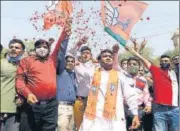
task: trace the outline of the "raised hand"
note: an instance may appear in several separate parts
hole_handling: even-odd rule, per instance
[[[88,38],[89,37],[85,36],[77,42],[77,46],[80,47],[82,45],[87,43],[88,39]]]
[[[67,18],[66,23],[64,28],[65,34],[66,32],[66,37],[69,37],[71,34],[71,28],[72,22],[72,18]]]
[[[130,40],[133,42],[134,46],[134,50],[138,52],[139,50],[139,46],[136,39],[131,37],[130,36]]]
[[[55,40],[54,38],[49,38],[49,40],[48,40],[50,47],[52,44]]]
[[[118,53],[119,49],[119,44],[115,44],[115,46],[114,44],[112,48],[113,52],[114,53]]]
[[[147,44],[147,40],[144,39],[141,44],[139,51],[140,52],[144,49],[146,44]]]

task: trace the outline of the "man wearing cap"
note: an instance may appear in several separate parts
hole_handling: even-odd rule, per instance
[[[50,56],[50,47],[48,42],[44,40],[40,39],[35,42],[35,49],[36,55],[34,56],[30,56],[25,58],[21,61],[17,71],[17,75],[16,84],[17,92],[26,98],[28,103],[31,105],[35,122],[35,127],[36,131],[54,131],[56,130],[57,118],[57,106],[58,104],[56,98],[56,61],[58,53],[58,50],[62,41],[68,37],[69,37],[71,28],[70,23],[67,23],[62,33],[54,50],[52,54]]]
[[[74,73],[75,62],[75,58],[71,55],[69,55],[65,56],[68,43],[68,40],[65,40],[61,45],[60,52],[59,50],[58,61],[59,61],[58,65],[57,84],[57,91],[58,109],[58,119],[57,126],[58,124],[57,131],[73,131],[74,129],[74,115],[73,106],[75,102],[76,98],[76,92],[77,88],[75,72]]]
[[[19,119],[17,111],[17,104],[19,103],[16,103],[18,99],[15,88],[15,81],[16,71],[19,63],[22,57],[23,52],[24,54],[25,47],[24,43],[21,40],[17,39],[12,39],[9,43],[9,48],[7,54],[7,55],[2,56],[1,61],[1,89],[0,93],[1,95],[1,99],[0,104],[1,102],[0,109],[0,130],[3,131],[19,131]]]

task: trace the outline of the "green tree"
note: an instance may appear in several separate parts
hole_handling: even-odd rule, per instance
[[[145,58],[151,61],[153,64],[158,65],[159,64],[158,59],[160,57],[155,57],[153,54],[153,48],[146,46],[146,48],[145,46],[141,52],[141,55]],[[120,61],[125,58],[127,59],[131,56],[133,56],[130,52],[126,51],[123,52],[123,53],[119,55],[119,61]]]
[[[26,49],[27,52],[32,49],[34,49],[34,42],[36,41],[31,40],[27,40],[29,41],[23,41],[25,45]]]
[[[179,55],[179,49],[175,48],[177,49],[171,50],[169,50],[162,54],[169,55],[172,59],[173,56],[178,55]]]

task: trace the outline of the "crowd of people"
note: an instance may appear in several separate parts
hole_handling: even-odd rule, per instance
[[[125,131],[129,130],[142,131],[179,131],[179,117],[178,94],[179,90],[178,86],[179,74],[179,56],[177,55],[172,58],[167,55],[162,55],[159,60],[161,66],[156,66],[145,58],[136,50],[127,46],[124,48],[133,54],[127,59],[123,59],[119,63],[119,45],[114,45],[112,49],[108,49],[102,50],[96,59],[92,57],[92,49],[85,45],[88,39],[86,36],[81,39],[68,51],[67,50],[71,28],[72,21],[68,20],[55,46],[55,50],[51,50],[51,44],[55,42],[52,38],[48,41],[42,39],[38,40],[34,43],[34,49],[25,54],[25,45],[20,39],[12,39],[9,43],[9,48],[7,53],[5,53],[1,59],[1,94],[0,121],[1,131]],[[77,56],[78,52],[80,52],[80,56]],[[1,53],[3,48],[1,45]]]

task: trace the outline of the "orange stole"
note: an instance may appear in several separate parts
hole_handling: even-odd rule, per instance
[[[112,70],[109,71],[109,77],[107,91],[104,99],[105,99],[103,115],[104,118],[112,120],[115,116],[116,110],[117,88],[118,90],[118,72],[112,69]],[[98,96],[99,91],[100,91],[101,73],[101,69],[97,69],[94,74],[94,75],[91,88],[90,88],[88,97],[87,106],[85,111],[85,115],[88,119],[92,120],[95,119],[96,115],[96,108]]]

